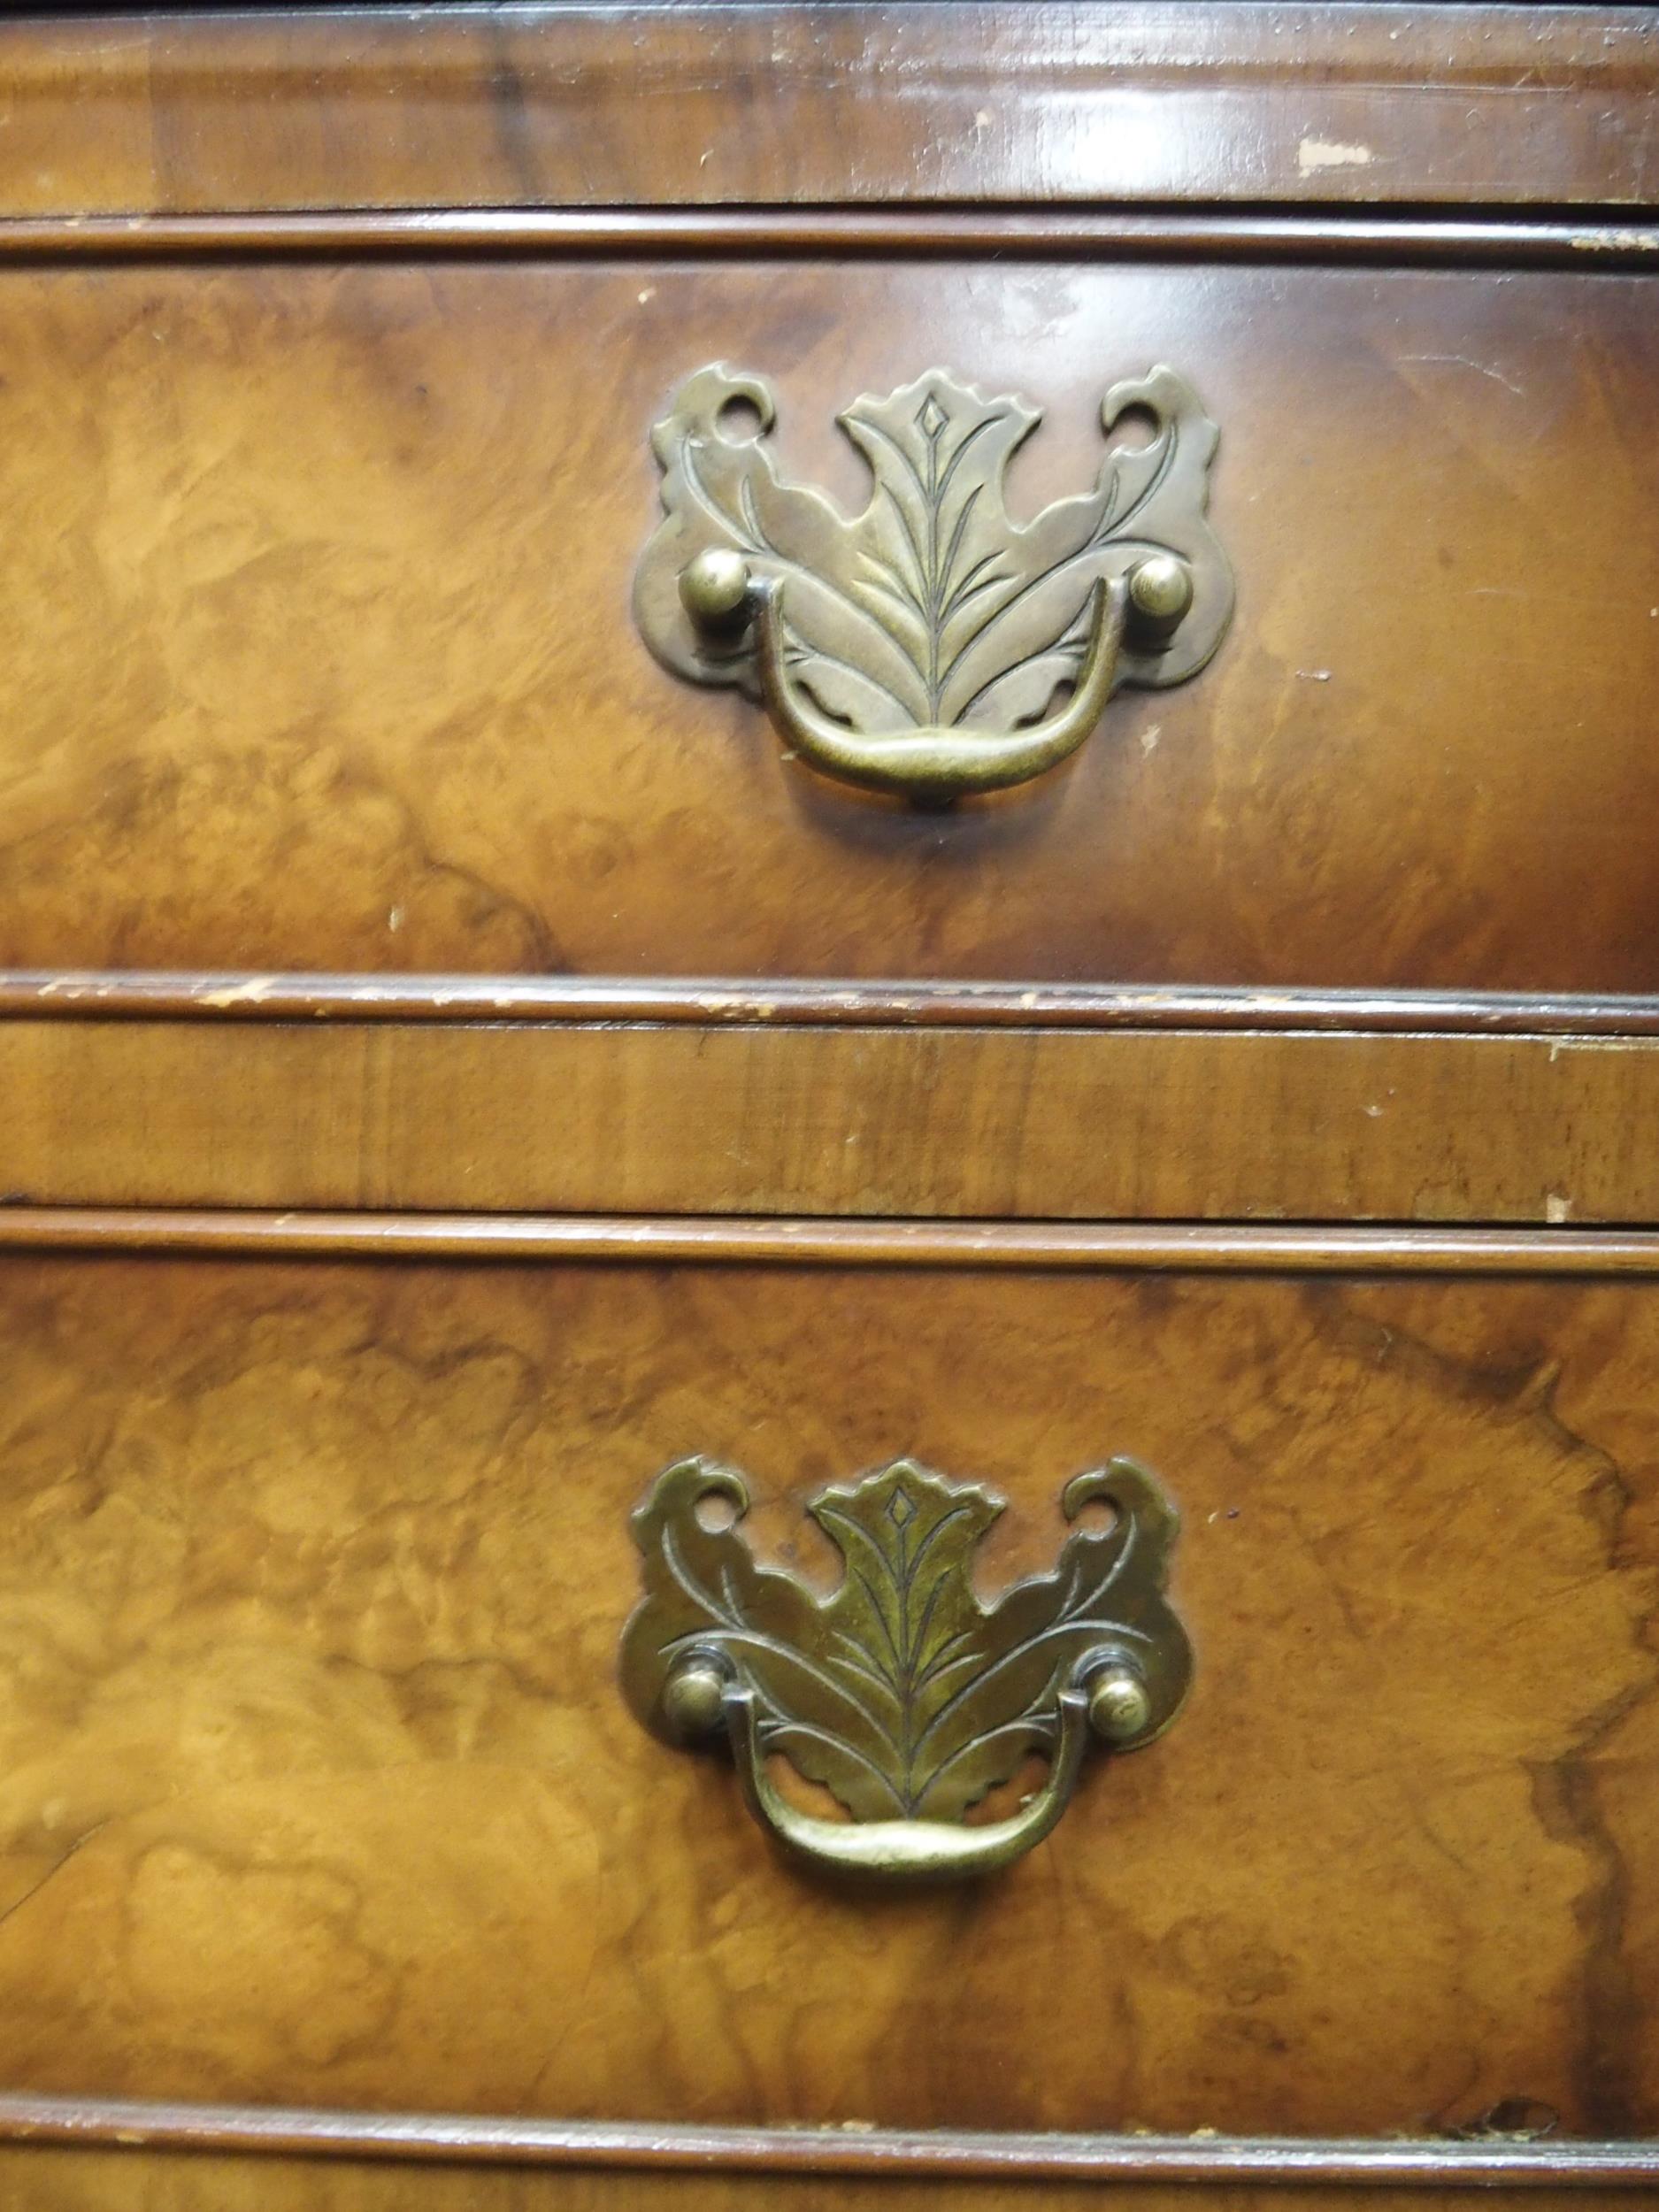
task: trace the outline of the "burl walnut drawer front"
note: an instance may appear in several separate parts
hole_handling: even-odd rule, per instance
[[[4,1828],[0,2071],[12,2090],[580,2117],[1077,2130],[1425,2132],[1519,2111],[1571,2134],[1631,2135],[1659,2117],[1659,1872],[1652,1826],[1656,1288],[1647,1283],[716,1267],[12,1255],[0,1263]],[[1064,1485],[1121,1453],[1144,1463],[1179,1513],[1168,1597],[1194,1655],[1187,1703],[1156,1743],[1090,1757],[1055,1832],[1001,1875],[937,1888],[848,1887],[779,1854],[746,1812],[730,1757],[659,1740],[624,1701],[618,1655],[641,1577],[629,1519],[664,1467],[698,1454],[748,1478],[747,1537],[765,1565],[829,1587],[836,1557],[808,1502],[902,1456],[1006,1501],[970,1564],[980,1600],[1055,1563]]]
[[[13,246],[0,268],[0,485],[6,513],[6,833],[0,849],[0,960],[10,965],[995,978],[1633,990],[1655,986],[1655,902],[1640,824],[1659,807],[1651,703],[1659,681],[1659,419],[1650,277],[1609,268],[1346,266],[1340,238],[1308,266],[1224,243],[1212,256],[1126,260],[1112,227],[1049,243],[834,251],[833,237],[736,253],[713,215],[702,249],[579,250],[550,224],[539,246],[424,252],[417,219],[367,251],[260,234],[209,259],[137,237]],[[1001,711],[1010,726],[1039,715],[1079,663],[1043,652],[1087,614],[1091,572],[1054,517],[1099,493],[1118,565],[1212,532],[1233,581],[1200,567],[1195,675],[1148,689],[1157,641],[1133,631],[1124,654],[1139,670],[1071,757],[1032,782],[932,812],[816,774],[754,696],[661,665],[635,616],[633,577],[661,515],[676,395],[710,365],[776,410],[755,461],[756,415],[704,437],[698,484],[670,486],[687,564],[706,539],[829,563],[781,600],[787,670],[804,622],[825,649],[789,685],[875,721]],[[1179,493],[1152,496],[1136,408],[1105,435],[1102,403],[1166,367],[1188,397],[1164,426]],[[962,659],[983,593],[1018,589],[1024,611]],[[680,624],[671,547],[648,632]],[[864,541],[842,528],[874,499]]]

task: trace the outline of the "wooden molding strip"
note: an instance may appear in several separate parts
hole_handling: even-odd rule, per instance
[[[1379,2185],[1650,2187],[1659,2182],[1659,2144],[1578,2141],[1269,2139],[790,2130],[664,2124],[555,2122],[438,2115],[392,2115],[15,2095],[0,2095],[0,2142],[165,2148],[353,2158],[665,2170],[757,2170],[779,2176],[1062,2181],[1375,2185]]]
[[[1171,0],[963,0],[949,8],[833,0],[803,10],[695,4],[188,9],[0,20],[0,106],[7,123],[0,213],[358,208],[951,202],[1624,205],[1650,204],[1658,81],[1652,6],[1351,5],[1260,0],[1197,11]]]
[[[1659,997],[1350,989],[1333,990],[1094,985],[605,977],[0,971],[0,1019],[109,1018],[492,1024],[510,1022],[649,1025],[1235,1030],[1606,1038],[1659,1036]]]
[[[1644,1278],[1659,1276],[1659,1232],[1238,1226],[722,1217],[549,1217],[17,1207],[0,1209],[0,1249],[82,1253],[531,1261],[1093,1271]]]
[[[1659,225],[1646,221],[1361,217],[1183,212],[984,211],[970,214],[940,209],[819,210],[657,207],[633,209],[466,210],[19,218],[0,220],[0,262],[461,257],[969,257],[1356,263],[1375,265],[1569,267],[1588,272],[1659,266]]]

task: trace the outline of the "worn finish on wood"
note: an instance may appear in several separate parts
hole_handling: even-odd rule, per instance
[[[939,8],[822,2],[810,11],[689,7],[658,10],[641,37],[639,12],[578,7],[278,10],[0,25],[0,93],[10,120],[0,212],[174,209],[732,202],[1149,200],[1640,204],[1651,200],[1658,73],[1652,7],[1328,6],[991,4]]]
[[[0,2071],[17,2088],[628,2117],[1376,2132],[1440,2129],[1532,2099],[1573,2132],[1623,2137],[1659,2121],[1659,1867],[1651,1820],[1658,1529],[1650,1410],[1659,1294],[1647,1286],[949,1276],[651,1270],[33,1259],[0,1264],[4,1829]],[[758,1854],[746,1815],[627,1721],[614,1680],[616,1640],[636,1588],[626,1517],[642,1479],[695,1443],[764,1475],[755,1540],[815,1577],[829,1562],[800,1539],[801,1503],[825,1476],[906,1451],[978,1476],[1011,1499],[985,1548],[988,1587],[1050,1558],[1056,1487],[1109,1443],[1133,1448],[1178,1488],[1187,1520],[1173,1594],[1201,1658],[1193,1698],[1166,1743],[1087,1777],[1059,1832],[995,1887],[889,1906],[815,1888]]]
[[[227,1021],[560,1021],[1031,1028],[1233,1029],[1617,1038],[1659,1034],[1659,998],[1649,996],[1288,990],[1277,992],[1233,987],[917,983],[890,980],[849,984],[780,977],[759,984],[726,979],[469,976],[0,970],[0,1018],[31,1016],[75,1020],[135,1016]]]
[[[1659,412],[1644,278],[999,265],[975,260],[777,266],[731,262],[29,268],[0,273],[0,478],[8,515],[6,808],[0,840],[0,958],[10,964],[995,977],[1641,990],[1659,981],[1659,898],[1635,823],[1659,810],[1650,702],[1659,690]],[[829,418],[847,391],[899,383],[925,348],[997,388],[1041,396],[1046,427],[1010,477],[1010,501],[1026,513],[1093,469],[1102,382],[1176,358],[1226,427],[1212,508],[1241,580],[1233,634],[1201,682],[1116,701],[1102,739],[1041,785],[930,820],[775,762],[772,736],[741,701],[687,692],[652,662],[628,620],[628,580],[657,497],[645,434],[678,376],[703,358],[788,359],[789,467],[856,501],[858,467]]]
[[[1659,1221],[1659,1161],[1649,1138],[1659,1103],[1659,1042],[1608,1039],[1050,1030],[1031,1033],[891,1027],[328,1025],[19,1021],[0,1022],[0,1086],[8,1104],[2,1192],[12,1203],[285,1208],[1194,1220],[1239,1218],[1632,1225]]]

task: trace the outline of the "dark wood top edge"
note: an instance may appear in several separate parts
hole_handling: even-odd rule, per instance
[[[1659,225],[1624,212],[1609,220],[1349,215],[1338,208],[1318,213],[1023,210],[709,207],[517,209],[22,217],[0,220],[0,263],[394,256],[778,257],[804,254],[890,257],[1141,258],[1554,267],[1589,271],[1659,266]]]
[[[1659,1230],[1452,1227],[952,1221],[734,1217],[549,1216],[0,1206],[0,1251],[435,1260],[1018,1269],[1311,1274],[1659,1277]]]
[[[1659,13],[1651,6],[1371,5],[1246,0],[1204,10],[1158,0],[965,0],[949,7],[823,0],[814,9],[699,4],[666,5],[286,7],[0,19],[0,94],[11,125],[0,203],[19,212],[448,207],[879,204],[891,200],[971,207],[984,196],[1025,204],[1617,207],[1651,205],[1649,140],[1659,100]],[[1148,101],[1156,102],[1158,129],[1143,131]]]
[[[1310,72],[1361,79],[1416,77],[1415,58],[1397,53],[1397,36],[1409,31],[1438,47],[1440,84],[1466,80],[1502,82],[1508,51],[1488,52],[1481,29],[1506,22],[1506,0],[1233,0],[1222,12],[1194,20],[1181,0],[1071,0],[1070,17],[1113,34],[1101,50],[1077,56],[1065,42],[1057,49],[1078,70],[1099,75],[1123,67]],[[452,50],[436,44],[425,52],[413,34],[460,34],[488,50],[491,35],[479,31],[471,0],[173,0],[171,5],[48,3],[13,9],[18,19],[51,22],[90,43],[125,30],[133,50],[143,51],[183,30],[204,42],[214,33],[281,28],[319,42],[336,42],[342,29],[381,27],[399,40],[399,60],[413,51],[413,73],[453,79]],[[1543,50],[1539,65],[1616,74],[1631,50],[1645,59],[1644,33],[1659,27],[1659,9],[1623,0],[1548,0],[1528,7],[1515,50]],[[808,0],[764,8],[753,0],[493,0],[496,27],[521,32],[559,30],[572,38],[616,21],[656,20],[672,29],[676,18],[741,23],[759,15],[762,38],[772,30],[771,18],[804,13]],[[1028,0],[962,0],[962,26],[922,26],[917,40],[941,59],[976,59],[987,26],[1019,21]],[[901,0],[810,0],[817,19],[888,27],[908,12]],[[271,49],[258,38],[225,58],[290,72],[298,65],[287,47],[270,63]],[[1046,76],[1057,47],[1055,35],[1041,26],[1025,68]],[[1309,58],[1299,43],[1321,32],[1332,35],[1333,51]],[[345,49],[339,64],[348,73],[363,68],[357,51]],[[1339,46],[1332,30],[1339,25],[1348,32]],[[1277,35],[1271,44],[1260,36],[1264,25]]]
[[[0,972],[0,1019],[180,1019],[489,1024],[929,1026],[1102,1029],[1202,1029],[1560,1037],[1659,1037],[1659,997],[1145,986],[705,979],[100,972]]]
[[[0,2094],[0,2141],[374,2159],[681,2170],[752,2170],[785,2175],[1105,2181],[1482,2186],[1650,2186],[1659,2180],[1659,2144],[1495,2139],[1475,2141],[939,2133],[529,2120],[440,2115],[396,2115],[159,2103]]]

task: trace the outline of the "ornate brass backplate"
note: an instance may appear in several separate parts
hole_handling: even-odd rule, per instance
[[[1187,381],[1167,366],[1110,388],[1101,408],[1108,443],[1093,490],[1054,503],[1025,523],[1009,516],[1002,481],[1010,459],[1041,417],[1017,396],[988,397],[938,368],[882,399],[866,395],[837,419],[872,472],[869,503],[851,517],[821,492],[782,480],[769,442],[777,407],[766,380],[717,363],[689,375],[652,433],[666,516],[646,546],[635,579],[635,617],[649,647],[673,672],[704,684],[737,685],[764,700],[788,752],[829,776],[932,805],[1030,780],[1080,746],[1118,685],[1167,686],[1190,678],[1216,651],[1233,608],[1232,571],[1204,517],[1217,433]],[[1141,446],[1109,442],[1132,410],[1150,417],[1154,434]]]
[[[950,1483],[908,1459],[818,1495],[807,1509],[842,1555],[838,1587],[822,1598],[790,1574],[757,1566],[738,1526],[749,1499],[741,1475],[695,1457],[667,1468],[632,1520],[644,1566],[645,1597],[624,1632],[620,1674],[629,1704],[646,1726],[675,1745],[726,1736],[751,1812],[788,1848],[823,1869],[896,1880],[983,1874],[1006,1865],[1049,1832],[1066,1807],[1090,1732],[1120,1750],[1148,1743],[1175,1716],[1191,1677],[1191,1647],[1164,1593],[1178,1515],[1149,1471],[1125,1458],[1072,1479],[1060,1501],[1069,1522],[1096,1500],[1112,1508],[1110,1526],[1074,1528],[1052,1573],[1016,1582],[987,1605],[972,1587],[972,1554],[1003,1504],[982,1487]],[[1011,1817],[973,1823],[964,1817],[1035,1753],[1048,1758],[1047,1779]],[[774,1755],[833,1794],[851,1817],[844,1822],[808,1814],[788,1801],[766,1770]],[[727,1525],[709,1525],[710,1507],[725,1511]]]

